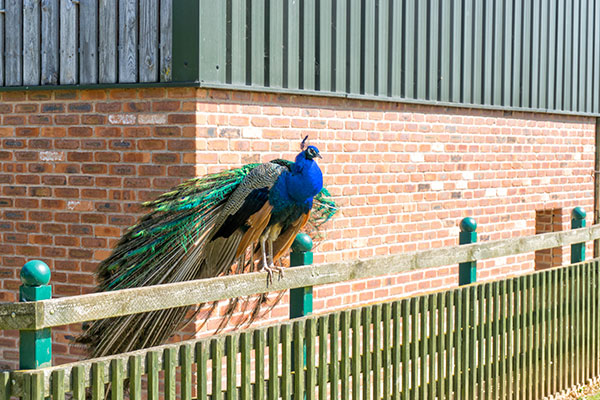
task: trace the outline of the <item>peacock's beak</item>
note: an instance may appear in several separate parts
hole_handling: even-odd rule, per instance
[[[317,157],[321,159],[324,158],[319,154],[321,153],[317,153],[316,156]]]

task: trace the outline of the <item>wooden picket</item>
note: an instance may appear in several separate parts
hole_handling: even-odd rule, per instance
[[[31,371],[0,372],[0,400],[8,399],[10,395],[31,398],[63,399],[67,397],[102,399],[110,392],[112,399],[123,399],[127,387],[130,398],[235,399],[324,398],[382,399],[471,398],[475,399],[543,398],[597,376],[599,372],[600,329],[599,260],[587,262],[498,281],[460,287],[456,289],[321,315],[307,317],[277,325],[175,344],[109,357]]]

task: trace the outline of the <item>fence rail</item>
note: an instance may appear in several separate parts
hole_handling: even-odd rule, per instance
[[[266,273],[253,273],[178,283],[69,297],[26,303],[0,304],[0,329],[40,329],[111,317],[189,305],[294,288],[320,285],[393,274],[416,269],[435,267],[524,253],[600,239],[600,224],[585,228],[510,239],[457,246],[376,258],[367,261],[355,260],[348,262],[299,267],[287,270],[284,277],[267,286]]]
[[[10,0],[0,0],[0,8],[4,8],[4,13],[0,13],[0,86],[24,86],[151,82],[171,81],[172,59],[172,0]]]
[[[600,375],[600,263],[596,260],[499,281],[461,287],[457,289],[296,320],[272,326],[39,370],[0,373],[0,400],[8,399],[10,395],[34,399],[64,399],[69,392],[75,398],[85,398],[86,389],[96,399],[104,398],[108,382],[113,398],[122,398],[124,387],[128,387],[130,398],[157,398],[162,394],[165,399],[219,399],[228,398],[255,399],[325,398],[362,399],[471,398],[475,399],[542,398]],[[143,378],[147,379],[147,387],[142,386]],[[160,389],[161,374],[165,385]]]

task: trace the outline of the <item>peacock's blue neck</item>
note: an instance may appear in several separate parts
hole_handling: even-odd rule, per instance
[[[293,205],[299,206],[307,212],[312,206],[312,198],[323,188],[323,180],[321,170],[315,161],[311,159],[307,159],[302,151],[296,158],[295,162],[291,167],[291,171],[281,175],[270,192],[269,201],[275,208],[274,212],[277,213],[279,209],[286,208]]]

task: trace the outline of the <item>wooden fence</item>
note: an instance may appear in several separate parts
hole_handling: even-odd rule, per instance
[[[486,399],[526,398],[539,399],[600,374],[600,262],[592,261],[499,281],[461,287],[457,289],[301,319],[273,326],[44,369],[0,374],[0,399],[8,399],[9,394],[31,399],[63,399],[68,392],[76,399],[84,399],[87,391],[95,399],[104,399],[109,381],[112,399],[122,399],[127,386],[130,398],[201,399],[288,399],[292,398],[321,399],[431,399],[435,398]],[[163,389],[158,386],[161,376],[164,381]]]
[[[0,86],[26,86],[112,83],[163,82],[171,80],[172,57],[172,0],[0,0],[0,63]]]

